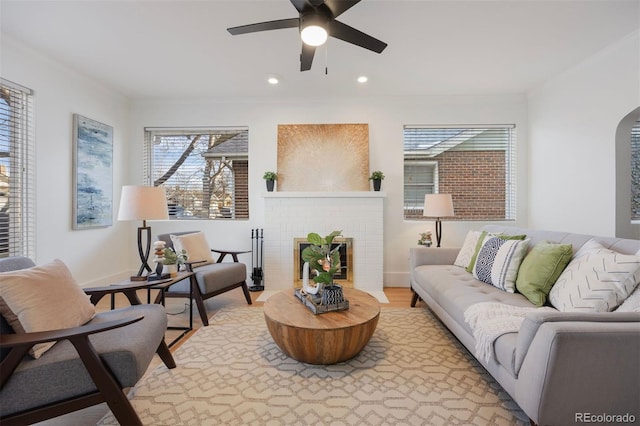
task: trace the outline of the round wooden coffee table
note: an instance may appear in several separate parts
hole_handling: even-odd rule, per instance
[[[344,288],[344,296],[349,302],[349,310],[329,312],[315,315],[294,296],[293,289],[284,290],[268,298],[264,305],[264,315],[270,333],[275,342],[282,351],[293,359],[310,364],[333,364],[349,360],[358,354],[369,341],[375,330],[379,317],[380,310],[378,300],[369,294],[360,290]]]

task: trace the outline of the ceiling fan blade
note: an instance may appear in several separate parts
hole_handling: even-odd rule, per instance
[[[361,1],[359,0],[325,0],[324,3],[331,11],[334,18],[337,17]]]
[[[312,46],[302,43],[302,51],[300,57],[301,66],[300,67],[300,71],[307,71],[311,69],[312,64],[316,48],[316,47]]]
[[[227,29],[230,34],[235,35],[257,32],[289,28],[298,28],[300,19],[298,18],[291,18],[287,19],[284,19],[251,24],[229,28]]]
[[[354,44],[377,53],[381,53],[387,46],[387,44],[352,27],[335,20],[329,22],[329,27],[328,32],[330,36],[337,38],[346,42]]]
[[[300,13],[301,13],[311,5],[306,1],[308,0],[289,0],[298,11]]]

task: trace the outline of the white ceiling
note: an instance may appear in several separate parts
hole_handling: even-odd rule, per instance
[[[1,32],[133,98],[174,98],[224,96],[426,95],[491,95],[524,93],[640,28],[640,0],[509,0],[495,1],[473,0],[363,0],[337,19],[388,43],[387,49],[380,55],[330,37],[327,48],[318,48],[311,72],[299,72],[300,42],[296,28],[236,36],[230,36],[227,27],[277,19],[297,17],[297,12],[288,0],[175,0],[171,1],[149,0],[0,0]],[[282,83],[274,87],[266,83],[266,74],[279,74]],[[354,81],[359,74],[366,74],[370,81],[363,85]],[[328,64],[328,76],[323,72]]]

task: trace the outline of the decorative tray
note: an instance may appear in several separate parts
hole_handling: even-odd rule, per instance
[[[298,288],[294,289],[294,294],[296,298],[315,314],[319,314],[334,311],[338,311],[345,310],[349,309],[349,301],[345,300],[337,304],[325,305],[320,304],[320,297],[315,295],[309,295],[304,293]]]

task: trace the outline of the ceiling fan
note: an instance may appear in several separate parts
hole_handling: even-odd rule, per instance
[[[336,20],[337,17],[361,1],[359,0],[289,0],[299,13],[299,17],[258,23],[228,28],[229,33],[235,35],[272,30],[290,28],[299,28],[303,43],[300,58],[301,65],[300,70],[305,72],[311,68],[316,47],[322,45],[326,40],[330,36],[375,52],[380,53],[386,48],[387,44],[354,28]]]

